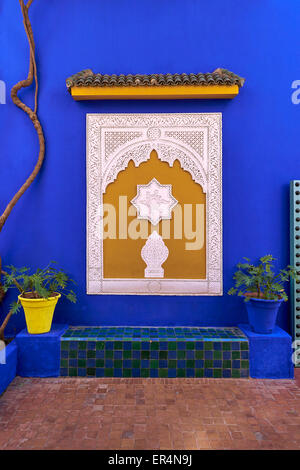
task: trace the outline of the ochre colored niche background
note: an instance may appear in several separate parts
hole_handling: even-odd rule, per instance
[[[169,257],[163,264],[165,279],[206,279],[206,273],[206,197],[200,185],[194,182],[190,174],[181,168],[179,161],[175,161],[172,168],[168,163],[159,160],[156,151],[152,150],[149,161],[140,164],[137,168],[131,160],[126,169],[118,174],[117,179],[106,188],[106,192],[103,196],[103,203],[113,205],[116,210],[116,239],[104,238],[103,243],[103,260],[104,278],[144,278],[145,263],[141,257],[141,250],[147,239],[119,239],[119,196],[127,196],[127,213],[130,206],[132,211],[136,212],[130,202],[137,194],[137,184],[148,184],[154,177],[162,184],[171,184],[173,195],[181,205],[184,213],[184,204],[193,204],[192,230],[196,231],[196,213],[195,204],[204,204],[204,226],[199,228],[204,231],[204,239],[203,248],[196,250],[186,250],[185,245],[194,241],[185,237],[184,228],[184,214],[182,214],[182,239],[174,239],[174,212],[170,221],[161,221],[154,228],[148,220],[138,220],[135,214],[127,217],[127,230],[132,220],[136,219],[136,223],[143,234],[148,228],[148,235],[155,229],[163,238],[165,243],[169,250]],[[162,224],[170,223],[170,240],[162,232]],[[108,231],[106,226],[103,231]]]

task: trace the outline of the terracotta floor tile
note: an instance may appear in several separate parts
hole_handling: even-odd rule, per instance
[[[197,439],[197,448],[200,449],[212,449],[211,442],[207,439]]]
[[[296,380],[196,379],[112,379],[60,378],[46,379],[17,377],[0,398],[0,449],[126,449],[130,450],[215,449],[300,449],[300,369],[296,369]]]
[[[141,450],[145,449],[147,444],[146,443],[146,439],[135,439],[134,448],[136,450]]]
[[[130,450],[134,448],[134,439],[122,439],[121,442],[121,449],[130,449]]]

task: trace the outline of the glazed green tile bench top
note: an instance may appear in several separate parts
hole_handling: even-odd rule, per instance
[[[113,340],[117,338],[120,340],[128,340],[137,341],[141,339],[145,341],[167,340],[171,341],[175,341],[182,338],[186,341],[200,340],[204,341],[208,340],[221,341],[225,340],[232,341],[247,341],[247,338],[239,328],[233,327],[222,328],[198,327],[125,327],[70,327],[64,334],[62,338],[72,338],[73,341],[94,338],[97,340]]]
[[[240,378],[249,376],[249,346],[247,337],[237,328],[215,328],[177,327],[173,328],[121,327],[70,327],[61,338],[61,355],[60,376],[87,377],[159,377],[164,378],[187,377]]]

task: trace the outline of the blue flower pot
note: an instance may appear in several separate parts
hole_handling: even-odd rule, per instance
[[[280,306],[284,299],[275,300],[271,300],[254,298],[250,298],[250,300],[245,303],[248,314],[248,320],[250,325],[253,332],[263,334],[271,334],[273,331],[276,323],[277,315]]]

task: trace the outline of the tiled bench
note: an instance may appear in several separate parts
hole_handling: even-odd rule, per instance
[[[249,378],[249,348],[248,339],[239,328],[233,328],[161,327],[69,327],[61,337],[60,370],[60,376],[83,377],[159,377],[164,378],[187,377],[235,378]]]

